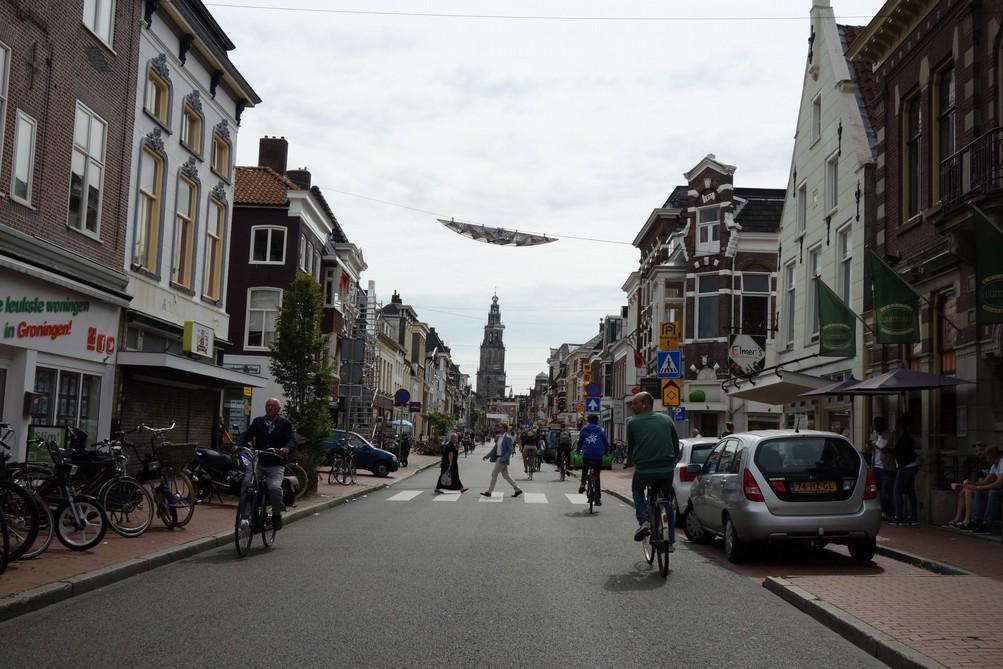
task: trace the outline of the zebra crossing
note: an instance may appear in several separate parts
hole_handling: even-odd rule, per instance
[[[436,495],[427,490],[402,490],[386,498],[386,502],[405,503],[430,499],[437,503],[454,503],[464,499],[468,501],[474,500],[478,503],[504,503],[507,497],[512,498],[511,493],[495,491],[490,498],[471,491],[464,494],[449,491]],[[509,502],[528,504],[550,504],[551,500],[547,493],[535,492],[524,492],[520,497],[509,499]],[[574,493],[550,493],[559,501],[555,503],[566,503],[577,506],[587,505],[586,495]]]

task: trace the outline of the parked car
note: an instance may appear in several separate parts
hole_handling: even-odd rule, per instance
[[[673,482],[677,512],[677,524],[682,524],[684,511],[689,506],[690,494],[690,488],[697,477],[696,473],[689,473],[688,464],[703,464],[719,441],[716,437],[685,438],[680,440],[680,457],[676,465],[673,477]]]
[[[338,429],[332,431],[323,446],[329,450],[324,462],[329,464],[336,456],[343,455],[346,435],[350,446],[353,450],[356,462],[357,469],[367,470],[380,477],[384,477],[398,469],[399,465],[397,458],[393,453],[376,447],[359,434]]]
[[[870,561],[875,553],[877,536],[881,523],[881,513],[873,473],[852,443],[840,434],[814,431],[767,430],[734,434],[720,440],[702,465],[690,464],[687,471],[698,476],[690,488],[690,499],[684,515],[684,530],[690,540],[699,543],[712,541],[716,536],[723,536],[726,556],[732,562],[742,561],[753,543],[800,541],[822,546],[828,543],[846,544],[854,560]]]

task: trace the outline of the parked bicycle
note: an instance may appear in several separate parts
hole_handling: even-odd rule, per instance
[[[0,574],[5,569],[8,562],[34,556],[28,555],[41,530],[44,504],[27,488],[9,479],[6,464],[11,447],[7,442],[13,434],[8,424],[0,424],[0,447],[3,451],[0,455]],[[46,514],[47,532],[51,527],[51,519]]]
[[[235,523],[235,539],[236,549],[239,557],[246,557],[249,553],[253,542],[254,532],[260,531],[265,548],[273,545],[277,531],[273,524],[270,497],[263,479],[258,473],[258,460],[261,453],[279,454],[276,449],[267,449],[262,451],[239,447],[240,457],[250,457],[250,465],[238,505]]]
[[[626,447],[621,443],[617,443],[613,451],[612,458],[613,463],[618,464],[624,464],[626,461]]]
[[[664,579],[667,575],[669,566],[669,555],[675,542],[674,521],[674,495],[670,494],[669,499],[665,499],[657,485],[647,484],[645,488],[645,498],[648,506],[650,526],[650,533],[642,539],[642,546],[645,559],[650,566],[657,557],[660,574]]]
[[[328,476],[328,485],[332,484],[336,482],[343,485],[348,485],[356,483],[356,478],[357,472],[356,461],[353,448],[346,441],[343,446],[343,452],[339,455],[335,455]]]
[[[141,458],[142,470],[136,478],[142,483],[157,481],[153,489],[153,497],[157,515],[168,529],[185,526],[192,518],[196,503],[196,493],[194,484],[189,476],[183,470],[192,457],[191,447],[183,444],[175,445],[166,440],[166,434],[177,426],[173,421],[170,426],[165,428],[152,428],[142,423],[130,432],[143,431],[151,433],[151,455]]]

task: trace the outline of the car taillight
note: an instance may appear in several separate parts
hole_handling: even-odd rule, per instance
[[[679,480],[682,482],[691,482],[695,480],[696,476],[688,472],[688,467],[685,463],[681,463],[677,465],[677,469],[679,476]]]
[[[744,469],[743,486],[745,496],[749,501],[765,502],[764,497],[761,490],[749,469]]]
[[[864,495],[864,499],[867,500],[876,499],[878,496],[878,490],[874,475],[872,468],[868,467]]]
[[[774,492],[778,493],[780,495],[786,495],[787,493],[786,483],[782,480],[777,480],[775,479],[770,481],[770,485]]]

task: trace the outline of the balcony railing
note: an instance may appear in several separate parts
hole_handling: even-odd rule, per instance
[[[1003,127],[997,127],[986,133],[941,162],[940,184],[941,188],[941,203],[943,207],[948,207],[956,204],[970,194],[983,194],[1003,187]]]

